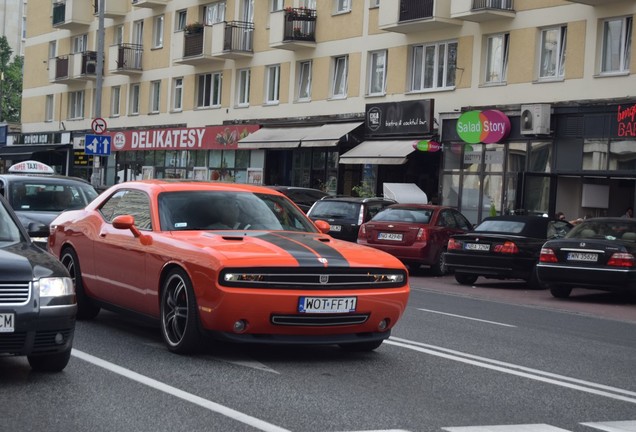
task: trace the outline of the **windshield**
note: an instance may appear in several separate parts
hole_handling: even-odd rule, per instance
[[[429,224],[433,211],[433,210],[409,208],[393,208],[389,207],[381,211],[373,217],[372,221],[383,221],[406,222],[412,222],[425,224]]]
[[[4,203],[0,202],[0,247],[5,247],[17,243],[21,241],[21,234],[19,229],[16,225],[15,221],[12,219],[5,206]]]
[[[71,183],[52,183],[46,179],[34,177],[30,177],[23,180],[18,180],[11,182],[10,188],[9,201],[13,209],[17,211],[29,211],[60,212],[66,210],[83,208],[97,196],[97,193],[92,186],[81,182]]]
[[[243,192],[213,191],[188,191],[186,192],[168,192],[160,194],[158,200],[161,227],[162,231],[195,230],[226,230],[230,229],[253,230],[282,230],[308,232],[318,232],[311,221],[286,198],[281,196],[266,194]]]

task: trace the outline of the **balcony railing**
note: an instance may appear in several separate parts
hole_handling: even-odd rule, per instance
[[[61,2],[59,3],[55,3],[53,6],[53,13],[52,24],[55,25],[60,24],[65,22],[66,8],[66,3]]]
[[[75,53],[59,56],[50,60],[54,62],[52,80],[55,81],[64,81],[68,80],[77,81],[84,81],[88,79],[93,79],[96,77],[97,57],[97,52],[93,51],[85,51],[80,53]]]
[[[420,19],[431,18],[433,17],[434,5],[435,0],[401,0],[400,5],[399,22]]]
[[[286,8],[285,13],[283,41],[300,41],[315,42],[316,18],[316,11],[311,9],[303,8]]]
[[[199,56],[203,54],[204,38],[204,32],[202,28],[201,31],[191,32],[186,32],[184,35],[184,44],[183,55],[184,57]]]
[[[503,10],[508,11],[514,11],[514,0],[473,0],[472,10],[491,9]]]
[[[55,64],[55,80],[65,79],[69,77],[69,56],[57,56]]]
[[[223,48],[224,51],[241,52],[253,53],[253,44],[254,24],[250,22],[236,21],[225,22],[225,30]]]
[[[118,71],[142,71],[142,63],[143,45],[137,44],[122,43],[118,45],[117,54],[116,67]]]

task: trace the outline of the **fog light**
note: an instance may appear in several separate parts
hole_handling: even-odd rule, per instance
[[[236,333],[241,333],[245,331],[247,327],[247,322],[244,320],[239,320],[234,323],[233,330]]]
[[[379,322],[378,327],[379,330],[382,331],[386,330],[388,326],[388,319],[384,319]]]
[[[60,345],[64,343],[64,338],[62,334],[61,333],[57,333],[55,336],[54,340],[56,344]]]

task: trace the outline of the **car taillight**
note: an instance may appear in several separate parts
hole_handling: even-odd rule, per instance
[[[364,224],[360,226],[360,229],[358,234],[358,238],[362,238],[366,236],[366,229]]]
[[[361,204],[358,219],[358,223],[356,224],[361,225],[363,222],[364,224],[364,205],[363,207]]]
[[[511,254],[515,254],[519,253],[519,251],[515,243],[510,241],[507,241],[502,244],[497,244],[494,248],[494,252],[499,253]]]
[[[555,253],[552,249],[548,248],[542,248],[540,254],[539,262],[555,263],[559,261]]]
[[[629,253],[614,253],[609,259],[607,264],[608,266],[625,267],[634,267],[634,256]]]
[[[447,247],[447,250],[461,250],[462,248],[462,242],[451,238],[452,239],[449,239]]]
[[[427,230],[423,228],[420,228],[417,233],[416,237],[416,241],[427,241],[428,237],[427,232]]]

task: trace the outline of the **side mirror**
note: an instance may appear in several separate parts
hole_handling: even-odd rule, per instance
[[[135,225],[134,217],[131,215],[121,215],[114,218],[112,224],[114,228],[119,229],[127,229],[131,231],[135,238],[139,238],[143,245],[150,245],[152,242],[152,237],[148,235],[144,235]]]
[[[42,238],[42,237],[46,238],[49,236],[50,232],[49,226],[38,222],[30,222],[27,227],[27,232],[31,238]]]
[[[316,226],[320,231],[322,233],[327,234],[330,230],[330,224],[327,222],[323,220],[318,220],[314,222]]]

